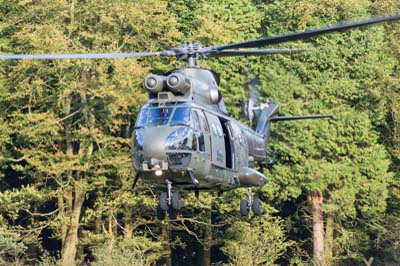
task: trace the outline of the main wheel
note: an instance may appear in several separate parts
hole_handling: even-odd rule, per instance
[[[162,210],[167,211],[168,209],[168,194],[166,192],[162,192],[164,193],[161,193],[159,200],[159,205]]]
[[[249,212],[249,202],[247,200],[243,199],[242,199],[240,203],[240,211],[242,216],[247,216]]]
[[[262,214],[262,209],[261,200],[257,198],[256,198],[253,203],[252,208],[252,209],[254,213],[254,214],[258,216]]]
[[[171,202],[173,209],[178,210],[180,210],[182,206],[181,205],[181,198],[179,193],[177,192],[173,193],[172,194]]]
[[[173,220],[177,219],[178,211],[171,206],[168,208],[168,214],[170,219]]]
[[[166,215],[165,211],[161,209],[160,205],[158,205],[156,211],[156,215],[158,220],[163,220],[165,219],[165,215]]]

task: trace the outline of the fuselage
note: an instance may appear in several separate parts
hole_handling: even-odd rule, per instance
[[[164,187],[167,179],[179,189],[226,190],[240,186],[261,185],[266,182],[265,177],[260,173],[252,169],[255,161],[264,160],[266,151],[266,136],[259,134],[228,116],[221,98],[217,103],[207,102],[207,87],[215,80],[208,70],[200,69],[179,70],[183,75],[190,76],[190,88],[185,95],[176,96],[171,93],[163,95],[149,95],[149,102],[140,110],[133,134],[133,145],[132,154],[134,167],[140,174],[142,180],[158,187]],[[192,74],[197,74],[204,79],[195,79]],[[205,78],[213,79],[205,82]]]

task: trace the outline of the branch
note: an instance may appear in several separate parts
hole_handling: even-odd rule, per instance
[[[83,108],[81,108],[76,111],[72,113],[71,113],[64,117],[58,120],[57,119],[57,123],[59,123],[73,116],[82,111]]]
[[[147,226],[149,224],[154,224],[158,222],[154,220],[150,220],[141,218],[138,217],[134,223],[132,224],[132,228],[134,232],[137,228],[138,227],[142,225]]]
[[[27,238],[33,233],[39,232],[46,228],[50,226],[50,224],[45,224],[36,228],[30,229],[10,229],[11,232],[24,233],[23,237],[22,235],[21,238],[22,239]]]
[[[20,162],[26,159],[26,155],[23,156],[17,159],[11,158],[4,158],[8,161],[15,162]]]
[[[214,227],[222,227],[226,225],[226,223],[220,224],[211,224],[206,222],[202,222],[194,219],[188,218],[178,218],[178,220],[184,222],[184,221],[188,221],[192,223],[202,224],[203,225]]]
[[[29,209],[25,209],[23,210],[32,216],[36,216],[45,217],[50,216],[59,211],[61,207],[58,208],[50,212],[46,213],[35,213],[31,212]]]
[[[188,233],[196,238],[197,242],[203,245],[203,243],[201,239],[199,239],[198,235],[189,229],[184,222],[183,220],[182,223],[182,224],[187,232]]]

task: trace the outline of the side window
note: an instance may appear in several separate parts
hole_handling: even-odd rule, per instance
[[[192,113],[193,121],[193,125],[195,130],[201,130],[199,119],[198,113],[194,111]]]
[[[205,146],[203,128],[199,120],[199,115],[197,111],[194,111],[193,114],[193,123],[195,130],[196,133],[195,133],[198,139],[199,147],[199,151],[201,152],[205,152]]]
[[[200,123],[200,127],[201,125],[202,130],[208,133],[209,131],[209,129],[208,124],[202,111],[196,111],[196,112],[198,115]]]

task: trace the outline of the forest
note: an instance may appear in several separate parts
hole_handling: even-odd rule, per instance
[[[248,190],[242,188],[222,193],[200,193],[198,200],[193,193],[183,194],[184,209],[175,220],[157,220],[155,210],[158,202],[156,190],[141,181],[131,190],[135,174],[131,159],[131,134],[138,111],[148,100],[142,81],[149,73],[165,73],[183,65],[175,59],[155,57],[133,59],[25,60],[0,60],[0,265],[58,265],[63,266],[82,265],[159,265],[236,265],[315,265],[319,266],[350,265],[400,265],[400,22],[390,22],[288,43],[276,47],[310,48],[306,52],[281,55],[218,58],[205,61],[204,66],[221,74],[220,88],[230,115],[243,123],[249,123],[243,116],[243,103],[249,96],[243,85],[254,75],[258,81],[258,102],[274,101],[280,105],[280,113],[286,115],[334,114],[336,119],[278,123],[273,125],[267,157],[275,162],[262,170],[269,183],[255,191],[262,201],[263,215],[242,217],[237,206]],[[98,53],[160,51],[191,41],[201,42],[203,46],[243,41],[365,18],[378,14],[399,13],[399,0],[216,0],[139,0],[135,1],[53,0],[0,0],[0,54]],[[322,218],[322,238],[316,238],[312,227],[315,216]]]

